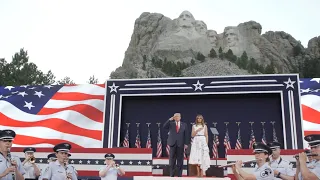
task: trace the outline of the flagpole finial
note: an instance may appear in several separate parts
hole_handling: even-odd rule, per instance
[[[156,123],[160,129],[160,127],[161,123]]]
[[[242,122],[236,122],[239,127],[241,123]]]
[[[139,127],[140,123],[136,123],[137,127]]]
[[[230,122],[224,122],[226,125],[226,127],[229,123]]]
[[[262,126],[265,126],[263,125],[267,122],[261,122]]]
[[[269,122],[273,125],[275,124],[275,121],[273,121]]]
[[[130,123],[126,123],[127,125],[128,128],[130,124]]]
[[[146,123],[148,127],[148,129],[151,123]]]
[[[254,125],[254,122],[250,121],[252,122],[248,122],[251,124],[251,127],[253,123]]]
[[[211,123],[215,126],[213,127],[216,127],[217,123],[218,122],[215,122]]]

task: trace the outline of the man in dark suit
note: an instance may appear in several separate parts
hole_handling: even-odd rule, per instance
[[[184,156],[184,148],[187,148],[188,140],[188,129],[186,123],[180,121],[181,119],[181,114],[179,113],[175,113],[173,117],[172,117],[163,124],[163,128],[168,129],[169,133],[167,143],[170,147],[170,155],[169,159],[170,171],[170,176],[174,178],[175,166],[177,165],[178,178],[182,176],[182,171]]]

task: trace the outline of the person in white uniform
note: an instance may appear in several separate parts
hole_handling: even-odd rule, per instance
[[[53,163],[50,163],[43,173],[42,178],[44,180],[77,180],[77,176],[73,169],[72,168],[68,168],[65,162],[67,158],[71,148],[71,145],[67,143],[62,143],[57,145],[53,147],[53,149],[56,155],[57,159],[58,160]]]
[[[252,174],[248,173],[242,169],[242,162],[241,160],[236,162],[235,165],[232,166],[232,170],[237,180],[243,180],[247,179],[254,180],[272,180],[274,179],[274,175],[273,171],[269,165],[269,161],[270,161],[269,157],[272,153],[272,151],[270,147],[264,144],[259,142],[260,143],[255,143],[253,146],[256,162],[257,163],[254,170]]]
[[[40,175],[40,170],[36,163],[35,162],[36,158],[35,160],[34,154],[36,151],[36,149],[32,147],[28,147],[23,150],[23,151],[25,154],[25,159],[22,163],[24,170],[25,168],[26,173],[24,175],[25,180],[36,180]]]
[[[308,162],[305,163],[307,163],[307,167],[313,166],[313,164],[315,161],[311,155],[312,154],[310,149],[305,149],[304,151],[306,154],[308,158]]]
[[[305,152],[300,153],[299,152],[298,157],[296,160],[296,170],[295,179],[300,180],[320,180],[320,134],[310,134],[312,135],[305,136],[304,139],[308,142],[311,149],[311,153],[314,154],[312,163],[308,167],[307,162],[307,156]]]
[[[203,177],[203,175],[210,167],[211,161],[210,163],[210,158],[208,144],[208,129],[205,123],[204,119],[202,115],[197,115],[196,118],[195,123],[192,127],[192,131],[191,135],[193,139],[191,146],[191,150],[189,160],[189,164],[191,164],[196,165],[197,169],[197,176],[199,177]]]
[[[105,154],[105,163],[106,165],[100,169],[99,173],[99,177],[101,177],[101,180],[117,180],[118,175],[123,176],[125,173],[125,171],[121,168],[119,164],[116,164],[114,160],[115,158],[115,156],[114,155],[110,153],[111,154]]]
[[[69,163],[69,161],[71,154],[69,153],[67,158],[65,162],[68,168],[72,168],[73,170],[76,174],[78,177],[78,173],[74,166]]]
[[[41,171],[41,173],[39,177],[38,180],[42,180],[42,176],[41,175],[43,175],[46,168],[47,167],[48,167],[49,164],[54,163],[57,159],[56,154],[54,153],[52,153],[48,155],[47,158],[48,165],[46,167],[45,165],[45,169],[44,167]]]
[[[286,160],[282,159],[281,154],[280,156],[281,150],[281,148],[282,144],[278,142],[271,142],[267,144],[272,150],[271,167],[274,172],[275,180],[281,179],[286,180],[294,180],[295,172],[290,164],[290,162]]]
[[[12,146],[12,142],[17,134],[12,130],[3,130],[1,131],[0,132],[0,179],[3,180],[13,180],[14,177],[15,179],[16,180],[22,180],[24,179],[23,175],[25,174],[25,171],[23,167],[19,157],[14,155],[11,155],[10,149]],[[11,156],[11,160],[9,156],[9,154]]]

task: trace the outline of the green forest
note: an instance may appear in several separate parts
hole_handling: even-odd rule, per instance
[[[25,49],[20,49],[20,51],[14,54],[12,58],[11,62],[8,62],[4,59],[0,59],[0,72],[1,76],[0,81],[0,86],[5,86],[9,85],[13,86],[20,85],[47,85],[52,84],[67,85],[77,84],[68,76],[66,76],[58,81],[53,73],[50,69],[48,72],[44,72],[39,69],[36,64],[29,61],[28,53]],[[88,79],[87,83],[92,84],[98,84],[98,79],[91,75]]]

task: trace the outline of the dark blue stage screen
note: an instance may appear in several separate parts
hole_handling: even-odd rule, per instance
[[[154,157],[156,153],[157,137],[158,127],[156,123],[161,123],[161,131],[163,155],[165,157],[167,156],[165,150],[167,136],[167,132],[162,128],[162,124],[176,112],[182,113],[182,121],[187,123],[191,134],[191,122],[194,122],[197,114],[203,115],[208,127],[213,127],[213,122],[217,122],[217,129],[219,132],[219,138],[220,142],[219,149],[219,157],[224,157],[224,150],[223,141],[225,134],[226,126],[223,122],[229,122],[228,127],[232,150],[234,149],[237,137],[238,126],[235,122],[240,122],[242,143],[243,148],[247,149],[249,145],[250,131],[250,121],[254,121],[253,128],[257,142],[261,142],[262,134],[262,126],[261,122],[265,122],[266,138],[268,142],[272,140],[272,126],[271,121],[275,121],[275,128],[277,136],[279,142],[283,143],[283,138],[282,115],[280,94],[246,94],[224,95],[202,95],[160,96],[143,96],[135,97],[129,96],[123,97],[122,105],[121,124],[121,147],[126,131],[126,123],[130,123],[130,147],[134,147],[135,140],[137,132],[137,128],[135,123],[141,123],[139,128],[142,147],[146,147],[147,133],[147,127],[146,123],[152,123],[150,126],[153,152]],[[212,136],[209,131],[209,144],[210,154],[212,157]]]

